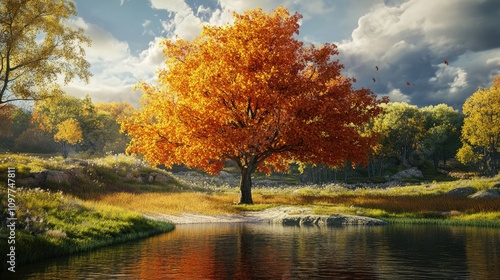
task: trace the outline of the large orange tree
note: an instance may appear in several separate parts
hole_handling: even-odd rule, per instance
[[[253,204],[251,193],[251,175],[257,170],[266,172],[287,170],[289,162],[304,162],[321,163],[333,166],[343,164],[348,160],[353,163],[364,162],[376,143],[374,137],[360,129],[382,111],[379,104],[386,100],[380,100],[368,89],[352,89],[352,79],[343,77],[340,72],[343,66],[331,57],[338,54],[335,44],[326,44],[318,47],[301,42],[294,37],[299,31],[300,14],[290,15],[287,9],[280,7],[268,14],[259,9],[233,15],[235,23],[222,26],[204,26],[201,35],[190,41],[179,39],[162,41],[167,66],[158,72],[158,86],[140,82],[137,86],[143,93],[140,110],[122,122],[122,128],[133,138],[128,148],[129,152],[142,154],[153,164],[164,164],[168,166],[180,163],[216,174],[223,168],[226,161],[233,160],[241,171],[241,204]]]

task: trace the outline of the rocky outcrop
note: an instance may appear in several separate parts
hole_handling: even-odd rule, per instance
[[[390,177],[392,181],[393,180],[398,180],[410,178],[423,178],[423,173],[416,167],[412,167],[412,168],[401,171]]]
[[[467,197],[477,192],[477,189],[473,187],[468,186],[466,187],[462,187],[454,189],[451,190],[447,192],[447,195],[458,197]]]
[[[169,183],[173,181],[172,178],[160,173],[153,172],[151,173],[142,173],[141,172],[140,177],[144,183],[149,183],[160,182]]]
[[[307,207],[283,206],[285,207],[277,207],[246,214],[263,221],[266,221],[273,224],[278,224],[292,226],[331,226],[354,225],[363,225],[368,226],[383,225],[387,222],[377,219],[360,216],[339,214],[329,215],[316,215],[311,213],[312,209]]]
[[[486,198],[500,198],[500,191],[496,189],[486,189],[488,190],[484,190],[474,193],[474,194],[469,196],[469,198],[479,199]]]
[[[46,171],[47,175],[46,178],[46,182],[51,183],[58,183],[60,184],[65,183],[69,183],[69,176],[64,172],[62,171],[48,170]]]
[[[78,166],[67,169],[62,171],[58,170],[43,170],[39,172],[32,172],[27,176],[23,178],[19,178],[17,182],[19,186],[28,187],[44,187],[49,186],[52,184],[64,184],[68,185],[75,184],[80,184],[83,182],[93,183],[100,178],[96,171],[91,167],[78,163]],[[132,182],[144,183],[149,184],[162,182],[167,184],[173,182],[173,179],[169,176],[160,172],[142,172],[136,175],[131,172],[129,172],[121,176],[117,174],[119,180],[123,182],[127,181]]]
[[[32,173],[31,172],[29,177],[21,179],[20,183],[24,185],[39,185],[47,183],[69,184],[70,182],[70,176],[63,171],[51,170],[44,170],[39,172]]]
[[[280,224],[288,226],[331,226],[354,225],[374,226],[381,225],[386,225],[387,222],[377,219],[366,217],[359,216],[338,214],[332,215],[308,215],[310,214],[302,215],[290,215],[286,214],[286,215],[271,219],[270,223],[276,224]]]

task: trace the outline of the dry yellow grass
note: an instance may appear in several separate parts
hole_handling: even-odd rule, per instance
[[[232,207],[233,202],[237,201],[237,196],[225,194],[217,195],[212,195],[200,193],[149,193],[139,194],[125,193],[121,192],[107,195],[100,197],[96,202],[121,207],[143,213],[159,213],[175,215],[179,215],[183,213],[187,213],[211,215],[216,215],[233,214],[239,212]]]
[[[242,207],[234,207],[238,199],[238,194],[224,193],[215,194],[197,193],[149,193],[137,194],[120,192],[101,196],[95,199],[94,203],[121,207],[143,213],[151,214],[160,213],[174,215],[179,215],[183,213],[188,213],[210,215],[226,215],[238,213]],[[292,196],[276,195],[270,196],[268,195],[254,194],[253,198],[255,205],[291,205],[309,204],[314,202],[314,198],[310,197]]]
[[[273,206],[284,205],[306,205],[315,206],[319,212],[330,212],[335,211],[352,214],[363,209],[363,213],[369,210],[376,213],[370,213],[376,216],[391,214],[414,213],[438,213],[450,211],[456,211],[469,214],[491,212],[500,213],[500,205],[497,200],[475,200],[445,196],[382,196],[378,195],[372,196],[368,195],[364,196],[352,195],[328,196],[286,195],[273,195],[253,194],[254,206],[236,206],[235,204],[238,200],[238,193],[219,193],[215,194],[197,193],[153,193],[135,194],[122,192],[102,196],[95,202],[102,204],[116,206],[148,214],[155,214],[160,213],[174,215],[179,215],[186,213],[209,215],[229,215],[248,210],[262,210]]]

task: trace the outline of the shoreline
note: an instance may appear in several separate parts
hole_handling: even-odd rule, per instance
[[[365,225],[369,226],[376,225],[384,225],[388,223],[379,219],[364,216],[346,215],[342,214],[324,215],[317,215],[311,214],[311,208],[307,207],[285,206],[280,206],[260,211],[249,211],[242,214],[212,216],[199,214],[185,213],[181,215],[155,214],[143,214],[144,217],[153,220],[172,223],[176,225],[189,224],[224,223],[263,223],[289,225],[316,225],[320,226],[337,225]]]
[[[246,211],[240,214],[226,215],[219,215],[213,216],[200,214],[184,213],[180,215],[159,214],[142,214],[145,218],[157,221],[171,223],[175,225],[196,224],[231,223],[260,223],[302,226],[327,226],[332,225],[336,226],[341,225],[347,226],[354,225],[373,226],[397,224],[460,226],[482,227],[493,228],[500,228],[500,221],[494,220],[460,220],[441,218],[391,218],[389,217],[380,219],[363,216],[339,214],[325,215],[314,215],[310,213],[311,208],[307,207],[287,206],[280,206],[260,211]],[[337,220],[332,222],[325,219],[329,217]]]

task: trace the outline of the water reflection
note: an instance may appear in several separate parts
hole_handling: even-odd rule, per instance
[[[477,279],[494,279],[500,275],[500,229],[424,226],[349,227],[327,228],[309,228],[289,227],[255,224],[207,224],[178,226],[173,232],[141,241],[106,248],[90,253],[52,260],[48,262],[20,267],[16,276],[25,279],[230,279],[307,279],[311,278],[340,279]]]

